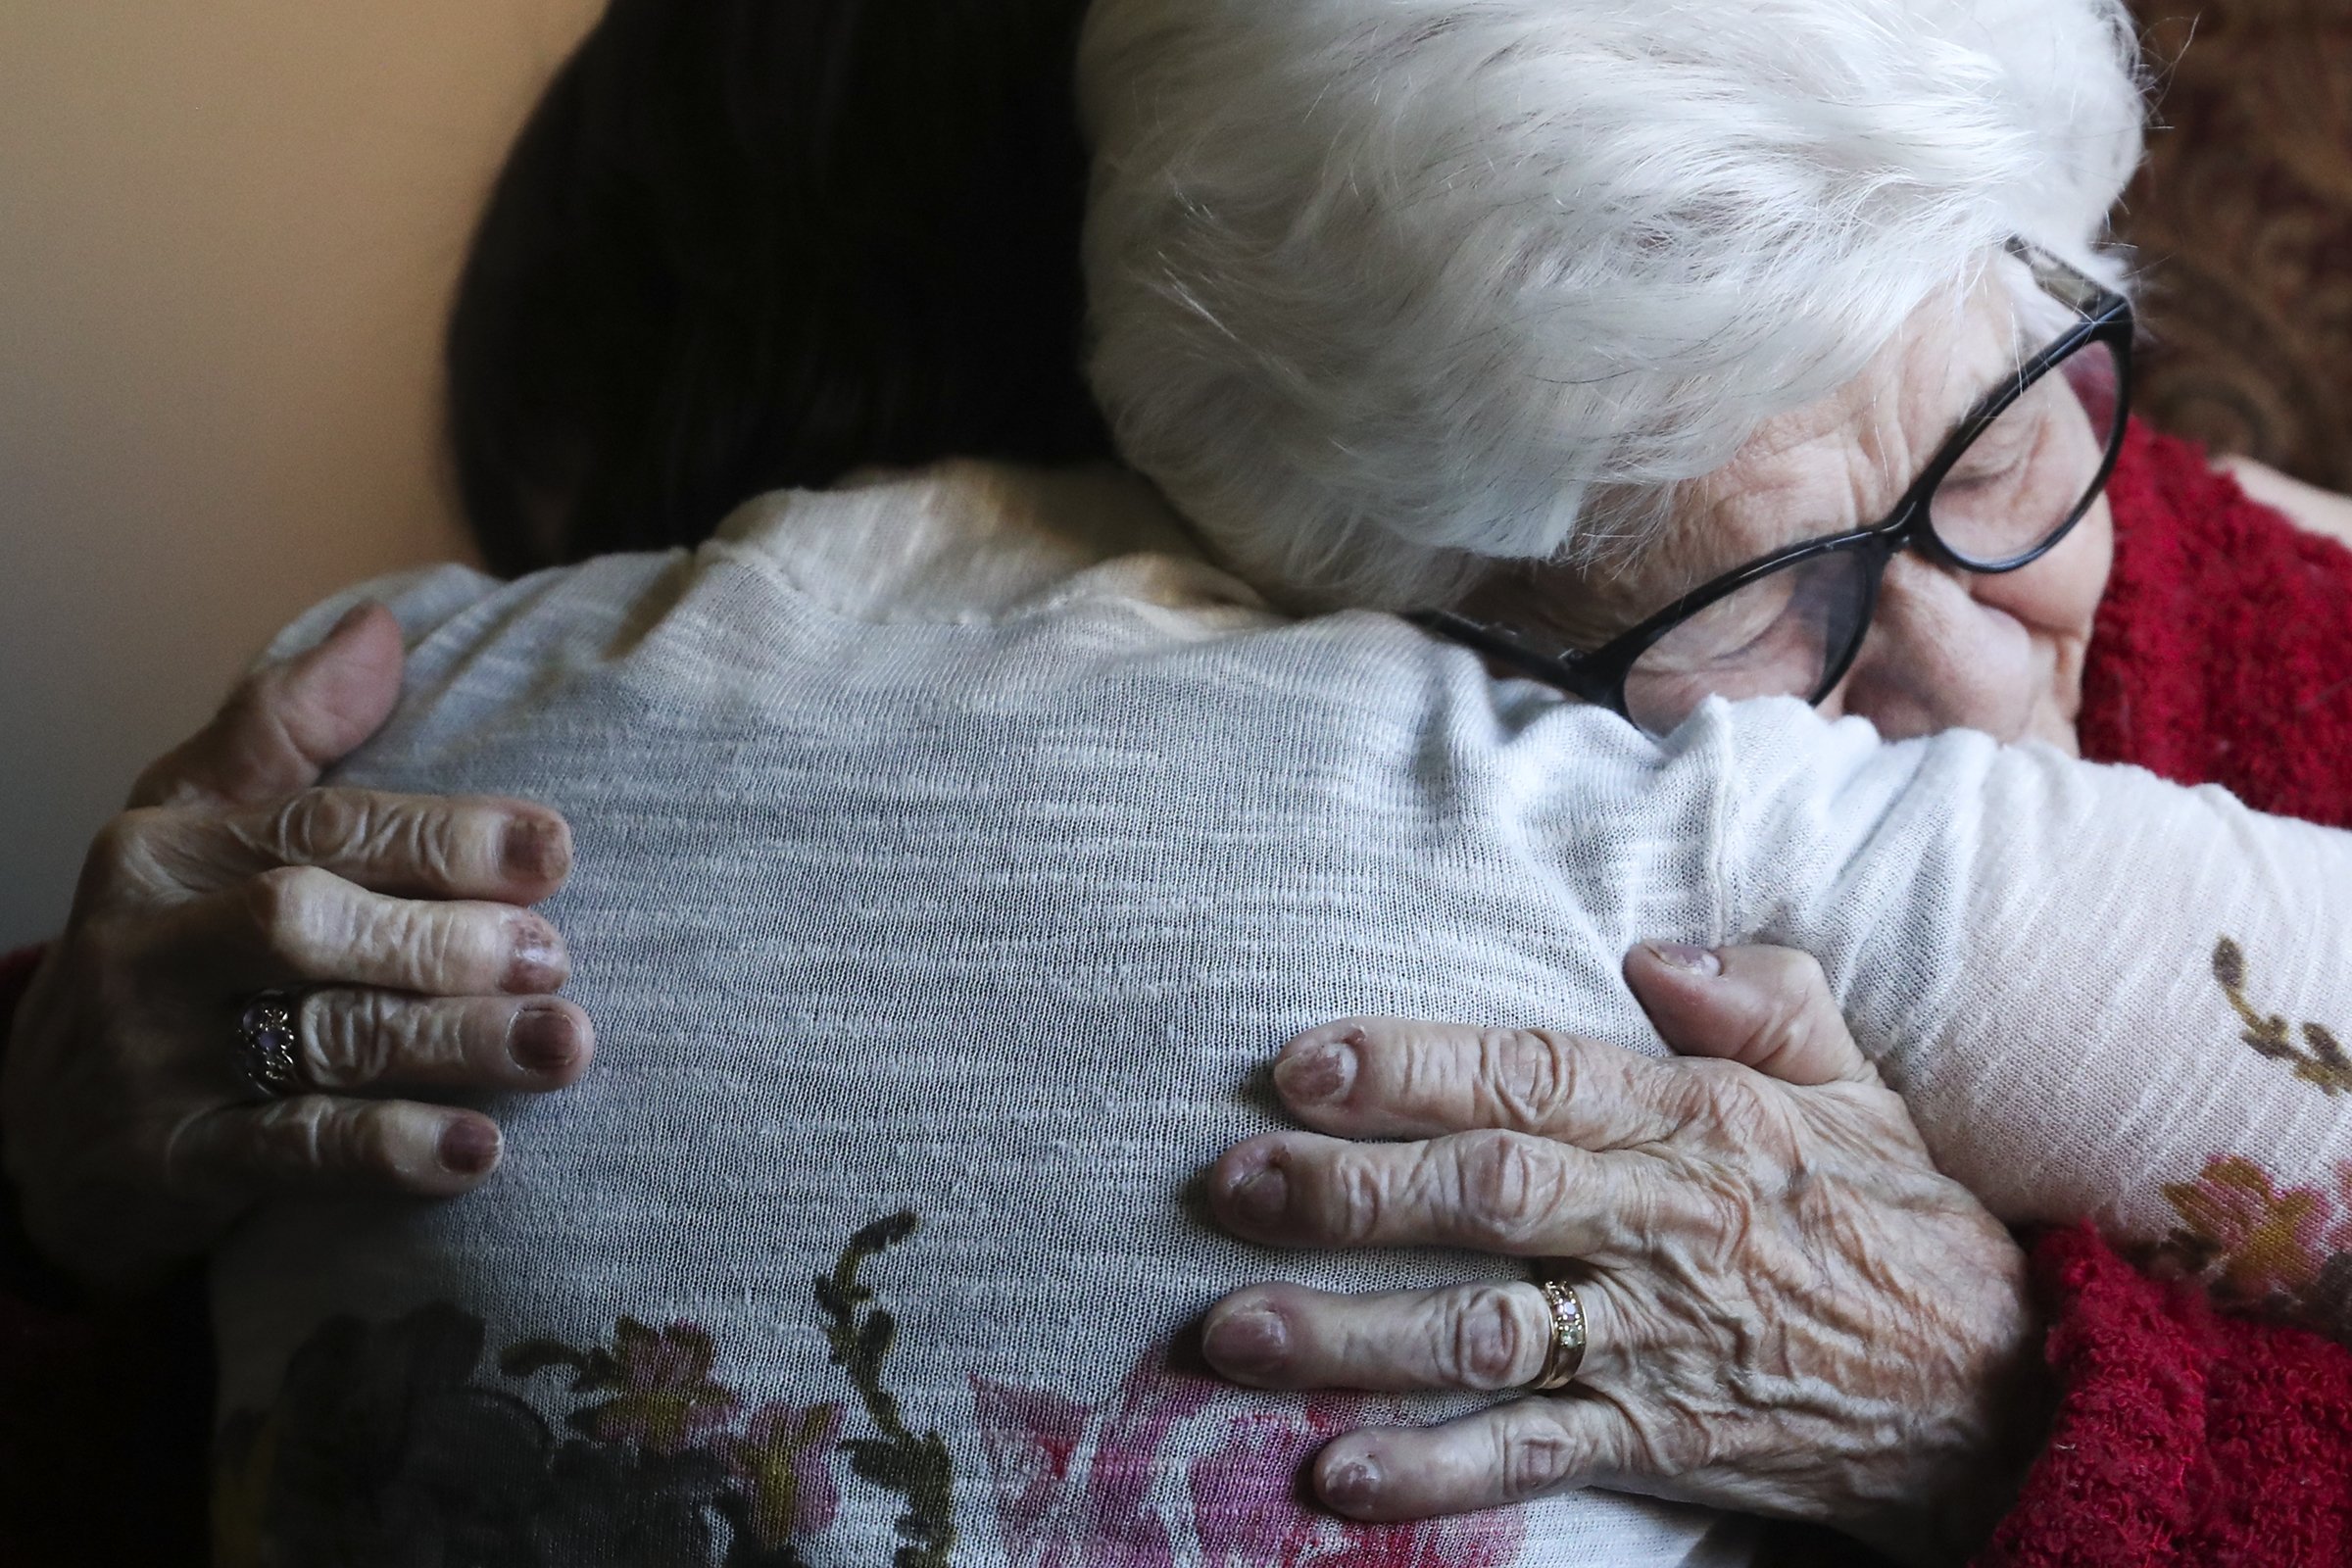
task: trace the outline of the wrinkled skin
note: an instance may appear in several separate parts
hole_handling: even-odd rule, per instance
[[[153,767],[90,851],[67,927],[38,969],[0,1058],[0,1147],[25,1230],[49,1259],[95,1290],[132,1289],[205,1250],[249,1204],[270,1192],[361,1190],[448,1197],[478,1184],[500,1157],[499,1129],[484,1115],[393,1095],[549,1091],[577,1079],[593,1047],[587,1016],[552,996],[567,974],[562,938],[526,906],[559,889],[569,867],[569,831],[555,812],[518,802],[404,797],[313,787],[321,770],[379,727],[400,693],[400,628],[379,607],[355,612],[318,651],[250,681],[206,730]],[[308,1094],[264,1102],[236,1072],[231,1044],[247,997],[279,986],[309,988],[300,1006],[298,1063]]]
[[[1903,1106],[1857,1052],[1811,959],[1780,949],[1642,949],[1628,957],[1627,976],[1670,1044],[1702,1059],[1652,1060],[1567,1034],[1357,1019],[1308,1032],[1284,1049],[1274,1075],[1285,1104],[1310,1130],[1253,1138],[1224,1154],[1208,1180],[1212,1212],[1235,1235],[1281,1248],[1436,1246],[1563,1261],[1589,1316],[1590,1353],[1571,1392],[1507,1400],[1444,1428],[1359,1431],[1331,1443],[1315,1461],[1314,1489],[1342,1514],[1393,1520],[1504,1504],[1562,1487],[1600,1485],[1834,1525],[1912,1563],[1959,1561],[1982,1543],[2020,1483],[2043,1419],[2034,1379],[2037,1339],[2017,1244],[1964,1190],[1936,1171]],[[1229,1296],[1204,1322],[1205,1354],[1223,1375],[1261,1388],[1511,1391],[1541,1374],[1550,1332],[1545,1299],[1532,1285],[1479,1286],[1357,1298],[1273,1284]]]
[[[1590,648],[1642,621],[1704,581],[1783,548],[1880,522],[1928,466],[1960,420],[2040,342],[2017,317],[2012,295],[1996,275],[1961,300],[1932,300],[1860,376],[1828,397],[1765,421],[1725,466],[1680,489],[1658,539],[1622,561],[1590,570],[1563,564],[1508,569],[1480,593],[1480,613],[1505,623],[1555,628],[1573,645]],[[1872,627],[1847,676],[1820,704],[1825,714],[1868,717],[1890,740],[1972,727],[2006,742],[2040,741],[2075,756],[2084,663],[2114,557],[2113,514],[2103,497],[2053,552],[2021,570],[1976,574],[1912,550],[1889,563]],[[2084,454],[2084,479],[2096,470],[2095,443]]]
[[[1859,377],[1827,398],[1765,421],[1729,464],[1679,491],[1659,538],[1630,559],[1587,570],[1563,563],[1506,568],[1480,590],[1473,607],[1488,619],[1554,632],[1575,647],[1594,647],[1721,573],[1787,547],[1882,520],[1938,452],[1956,424],[2039,340],[2024,339],[2006,290],[1991,280],[1958,304],[1932,302]],[[1913,550],[1890,562],[1871,628],[1849,673],[1820,704],[1825,714],[1867,717],[1889,740],[1972,727],[2004,742],[2038,741],[2077,756],[2083,671],[2116,551],[2114,515],[2103,496],[2051,554],[2012,573],[1978,574]],[[2248,494],[2306,531],[2352,545],[2352,498],[2318,489],[2247,459],[2221,461]]]

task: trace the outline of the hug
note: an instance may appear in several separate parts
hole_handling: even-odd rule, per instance
[[[2352,557],[2132,419],[2134,284],[2107,225],[2143,150],[2144,85],[2130,18],[2109,1],[1041,0],[994,7],[615,1],[525,127],[478,231],[448,339],[451,448],[484,559],[356,587],[297,621],[215,725],[155,766],[92,852],[68,931],[16,965],[0,1121],[23,1286],[71,1313],[202,1264],[219,1375],[209,1469],[219,1565],[1703,1565],[1850,1549],[1909,1563],[2320,1563],[2352,1554],[2352,1376],[2339,1242],[2235,1222],[2249,1192],[2331,1190],[2351,1164],[2352,775],[2340,751],[2283,739],[2351,722]],[[2211,615],[2145,567],[2225,536],[2264,624]],[[2138,649],[2206,629],[2198,707]],[[2213,1446],[2153,1466],[2139,1390]]]

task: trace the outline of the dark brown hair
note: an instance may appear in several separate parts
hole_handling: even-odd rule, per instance
[[[1078,251],[1086,171],[1072,105],[1072,55],[1082,0],[614,0],[532,114],[496,184],[462,277],[447,339],[449,435],[461,499],[487,562],[507,574],[605,552],[697,543],[740,501],[773,487],[825,485],[859,465],[913,465],[956,455],[1056,463],[1105,455],[1108,445],[1079,372],[1083,300]]]

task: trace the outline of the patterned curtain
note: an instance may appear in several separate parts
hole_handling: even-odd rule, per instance
[[[2162,428],[2259,459],[2327,488],[2352,492],[2352,2],[2336,0],[2135,0],[2160,90],[2150,161],[2127,201],[2123,235],[2138,248],[2150,336],[2141,408]]]

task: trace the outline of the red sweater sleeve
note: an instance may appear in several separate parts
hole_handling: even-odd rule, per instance
[[[2136,1272],[2086,1228],[2050,1234],[2035,1250],[2036,1271],[2054,1309],[2046,1352],[2064,1390],[2060,1415],[2020,1499],[1977,1568],[2333,1568],[2352,1561],[2352,1351],[2302,1329],[2218,1316],[2200,1296]]]
[[[2084,755],[2096,760],[2136,763],[2179,783],[2222,785],[2260,810],[2352,828],[2352,550],[2300,529],[2278,513],[2247,498],[2232,476],[2214,470],[2201,447],[2133,425],[2110,488],[2117,535],[2116,564],[2086,663],[2081,732]]]

